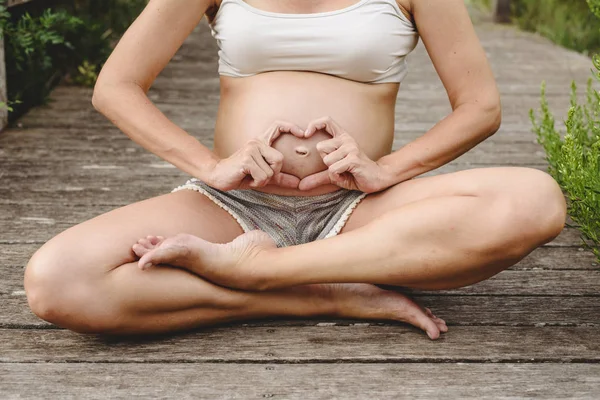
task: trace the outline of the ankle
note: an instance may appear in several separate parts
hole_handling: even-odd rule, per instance
[[[304,286],[306,288],[311,291],[312,295],[310,299],[314,299],[314,308],[316,312],[313,316],[320,317],[339,317],[341,314],[340,302],[336,293],[335,284],[313,284]]]

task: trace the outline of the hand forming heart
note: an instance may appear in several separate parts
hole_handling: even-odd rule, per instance
[[[370,193],[379,191],[389,186],[386,182],[390,181],[388,174],[378,163],[371,160],[359,147],[355,140],[330,117],[324,117],[312,121],[305,131],[290,122],[276,121],[259,137],[251,140],[229,157],[219,161],[214,165],[206,182],[211,186],[224,191],[235,189],[257,188],[272,185],[307,191],[326,184],[334,184],[342,188]],[[327,169],[305,176],[295,176],[292,171],[282,171],[284,160],[283,153],[272,147],[273,142],[284,133],[289,133],[298,138],[309,139],[317,132],[325,132],[333,138],[316,142],[316,148]]]
[[[249,141],[232,155],[215,163],[205,181],[209,186],[225,191],[235,189],[243,189],[264,187],[270,184],[288,188],[298,188],[300,179],[295,176],[281,171],[283,163],[283,154],[270,145],[283,133],[290,133],[299,138],[305,138],[305,132],[297,126],[291,123],[276,120],[261,136]]]
[[[309,137],[319,130],[324,130],[331,135],[331,139],[319,142],[316,146],[319,153],[328,169],[305,177],[300,182],[298,188],[302,190],[309,190],[325,184],[334,184],[346,189],[357,190],[367,193],[377,192],[386,188],[390,179],[389,174],[376,162],[370,159],[359,147],[356,141],[330,117],[323,117],[311,122],[305,132],[305,137]]]

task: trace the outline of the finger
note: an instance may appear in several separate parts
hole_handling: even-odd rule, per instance
[[[250,187],[262,187],[267,183],[269,178],[265,172],[255,162],[251,162],[246,168],[247,174],[251,176],[252,180],[249,184]]]
[[[268,179],[272,178],[273,174],[274,176],[274,172],[272,169],[263,157],[262,153],[257,149],[251,153],[251,154],[254,161],[257,165],[260,169],[261,168],[266,175]]]
[[[259,146],[259,150],[262,156],[266,162],[270,167],[275,174],[280,173],[283,163],[284,157],[282,153],[275,149],[263,143]]]
[[[304,137],[309,137],[313,135],[316,131],[320,130],[324,130],[328,133],[333,137],[337,136],[343,131],[339,125],[330,117],[326,115],[326,117],[319,118],[309,123],[307,128],[304,133]]]
[[[353,168],[359,165],[360,161],[353,156],[352,155],[348,155],[341,160],[331,165],[328,170],[331,173],[335,174],[340,175],[345,172],[352,173]]]
[[[290,188],[297,189],[301,180],[297,177],[289,174],[283,173],[279,173],[274,175],[272,179],[268,183],[271,184],[286,188]]]
[[[347,156],[350,152],[354,150],[354,148],[349,146],[342,145],[341,147],[323,157],[323,161],[328,167],[341,160]]]
[[[313,189],[317,187],[331,183],[328,169],[320,172],[310,175],[302,179],[299,184],[298,189],[305,191]]]
[[[281,121],[275,121],[267,131],[263,137],[264,142],[270,146],[282,133],[290,133],[298,137],[303,138],[305,137],[304,132],[301,128],[294,124],[289,122]]]
[[[316,144],[316,148],[322,158],[331,153],[335,151],[342,146],[343,142],[340,138],[332,138],[332,139],[321,141]]]

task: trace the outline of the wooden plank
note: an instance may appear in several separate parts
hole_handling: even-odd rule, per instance
[[[366,326],[358,324],[351,326],[264,327],[228,327],[212,328],[188,334],[144,339],[122,339],[81,335],[64,330],[0,329],[0,340],[3,350],[0,354],[0,363],[31,362],[125,362],[129,363],[184,362],[284,362],[288,363],[307,362],[552,362],[600,362],[600,334],[595,327],[455,327],[439,341],[431,341],[415,328],[404,326]]]
[[[597,297],[522,296],[476,296],[442,295],[437,296],[415,295],[415,299],[419,304],[429,307],[450,326],[508,326],[512,327],[533,326],[599,326],[600,304]],[[59,328],[40,319],[31,312],[23,291],[12,295],[0,295],[2,306],[0,310],[0,328],[57,329]],[[324,323],[342,326],[358,323],[369,323],[373,325],[379,325],[387,323],[372,321],[340,320],[333,318],[316,318],[314,319],[270,319],[245,323],[248,326],[312,326]]]
[[[2,30],[0,28],[0,132],[2,132],[8,123],[8,106],[7,89],[6,70],[5,61],[4,38]]]
[[[594,399],[600,384],[600,365],[590,364],[474,364],[452,363],[443,366],[432,364],[309,364],[177,364],[168,363],[146,364],[105,364],[79,363],[75,364],[0,364],[0,374],[3,378],[0,384],[0,391],[10,398],[74,398],[79,399],[98,398],[100,393],[103,398],[167,398],[190,399],[206,398],[249,399],[267,398],[298,399],[396,399],[400,398],[421,399],[437,398],[441,387],[445,399],[501,399],[528,398],[551,399],[563,398],[576,399]]]
[[[600,270],[590,271],[553,271],[533,270],[527,271],[507,270],[487,280],[464,288],[453,290],[434,292],[440,294],[455,294],[472,295],[476,294],[495,295],[551,295],[574,296],[596,296],[600,294]]]
[[[33,0],[7,0],[7,7],[12,7],[30,2]]]

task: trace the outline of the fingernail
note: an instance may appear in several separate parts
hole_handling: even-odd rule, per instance
[[[151,267],[152,265],[152,263],[146,263],[143,267],[143,269],[147,269]]]

